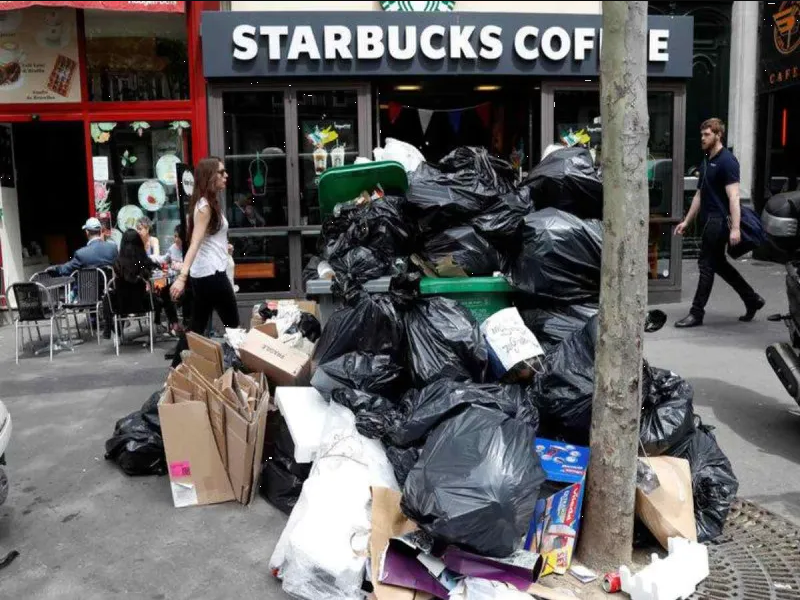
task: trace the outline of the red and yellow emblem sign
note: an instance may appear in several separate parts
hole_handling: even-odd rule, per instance
[[[793,53],[800,45],[800,2],[796,1],[785,1],[780,3],[778,10],[773,15],[774,28],[773,35],[776,49],[782,54],[787,55]]]

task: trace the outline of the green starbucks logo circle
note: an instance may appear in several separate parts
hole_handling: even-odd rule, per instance
[[[392,12],[450,12],[454,9],[455,1],[381,1],[381,5],[384,10]]]

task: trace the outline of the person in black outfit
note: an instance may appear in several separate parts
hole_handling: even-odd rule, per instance
[[[699,263],[699,279],[697,289],[689,315],[675,324],[679,328],[702,326],[706,306],[712,290],[716,273],[738,293],[745,305],[746,312],[739,321],[751,321],[755,315],[765,304],[764,299],[756,293],[726,257],[726,245],[735,246],[741,242],[740,220],[741,214],[739,193],[740,171],[738,159],[722,145],[725,128],[721,120],[712,117],[701,124],[701,145],[706,154],[698,182],[698,188],[686,217],[676,228],[675,233],[681,236],[700,212],[702,235]]]

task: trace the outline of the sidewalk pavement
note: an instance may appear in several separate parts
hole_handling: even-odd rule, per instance
[[[14,365],[14,327],[0,326],[0,395],[12,414],[14,430],[7,457],[11,488],[7,503],[0,508],[0,555],[17,548],[21,556],[0,574],[3,597],[32,599],[80,598],[90,600],[126,595],[145,600],[286,598],[268,571],[268,560],[287,519],[259,497],[248,509],[234,504],[175,510],[166,477],[129,478],[103,459],[105,440],[111,435],[116,420],[135,410],[161,385],[167,371],[163,345],[152,355],[141,347],[128,346],[116,358],[111,342],[85,344],[71,353],[58,353],[50,364],[45,356],[22,359],[19,366]],[[767,300],[767,306],[754,323],[742,324],[737,319],[743,308],[722,281],[715,287],[704,328],[679,331],[671,325],[687,311],[696,280],[695,264],[684,264],[684,303],[661,307],[671,319],[661,332],[646,335],[645,354],[653,365],[674,370],[694,384],[696,410],[707,424],[716,426],[719,443],[731,459],[740,481],[740,494],[800,523],[800,410],[787,395],[766,362],[763,349],[772,342],[786,340],[784,324],[765,322],[766,314],[786,310],[783,266],[741,262],[742,271]]]

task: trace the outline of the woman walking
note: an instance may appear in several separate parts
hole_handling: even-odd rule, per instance
[[[189,246],[184,258],[179,276],[170,288],[173,300],[179,299],[184,292],[188,280],[193,294],[191,330],[202,335],[214,310],[226,328],[237,328],[239,324],[239,315],[234,291],[226,272],[228,265],[228,223],[221,209],[219,197],[226,187],[227,173],[221,160],[215,157],[207,157],[200,161],[194,173],[195,184],[189,205],[188,224]]]

